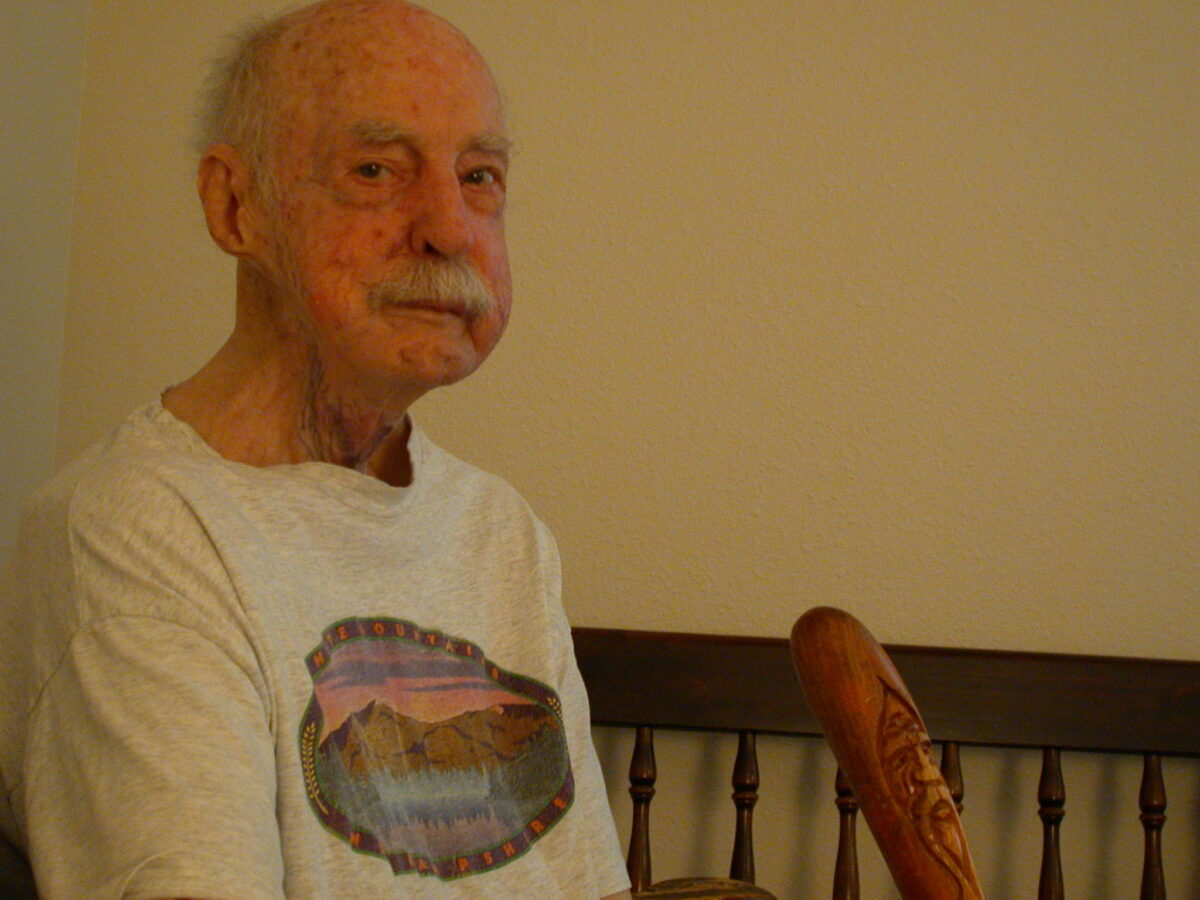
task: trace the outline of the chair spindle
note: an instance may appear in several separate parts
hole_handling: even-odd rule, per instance
[[[955,742],[944,742],[942,748],[940,770],[946,782],[957,811],[961,815],[963,809],[964,785],[960,761],[959,744]]]
[[[1160,755],[1147,753],[1144,757],[1143,773],[1139,795],[1140,817],[1145,833],[1145,849],[1140,896],[1141,900],[1166,900],[1165,884],[1162,855],[1161,832],[1166,819],[1165,810],[1167,803],[1165,787],[1162,774]]]
[[[839,812],[839,834],[832,899],[837,900],[860,900],[859,876],[856,842],[856,824],[858,805],[851,785],[839,766],[835,780],[836,802]]]
[[[649,826],[649,807],[655,793],[655,784],[657,775],[654,751],[653,728],[649,726],[637,726],[635,736],[635,743],[629,771],[630,793],[633,803],[632,829],[627,860],[627,867],[633,893],[647,890],[652,884]]]
[[[1043,848],[1039,881],[1038,900],[1063,900],[1064,890],[1060,848],[1059,825],[1064,816],[1065,792],[1061,769],[1059,749],[1055,748],[1044,748],[1042,767],[1038,788],[1039,816],[1043,823]]]
[[[753,810],[758,798],[759,776],[755,732],[742,730],[739,734],[739,744],[732,779],[733,793],[732,798],[737,811],[735,839],[729,878],[753,884],[755,880],[755,868],[753,844]]]

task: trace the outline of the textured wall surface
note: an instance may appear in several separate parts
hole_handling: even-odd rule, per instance
[[[54,471],[61,370],[80,109],[89,3],[85,0],[68,0],[36,7],[15,2],[0,2],[0,109],[4,109],[6,124],[0,131],[0,302],[4,322],[0,332],[0,419],[4,424],[0,453],[4,476],[0,481],[0,565],[7,557],[16,532],[17,512],[22,498]]]
[[[784,635],[800,610],[821,602],[848,606],[885,641],[1200,658],[1200,304],[1200,5],[1182,2],[807,4],[784,0],[434,2],[482,46],[505,88],[517,150],[508,214],[519,304],[508,336],[480,375],[421,402],[416,414],[448,448],[513,480],[557,534],[564,555],[568,611],[579,624]],[[60,460],[76,453],[128,409],[204,362],[231,323],[232,265],[208,245],[190,183],[189,116],[204,62],[228,24],[273,1],[96,2],[89,36],[58,431]],[[1011,768],[1028,761],[988,763],[977,808],[982,873],[997,887],[1034,852],[1036,817],[1004,800]],[[777,875],[796,881],[798,837],[763,833]],[[783,779],[827,809],[827,785],[803,770]],[[1200,807],[1200,789],[1188,774],[1171,810]],[[1103,873],[1074,878],[1076,896],[1097,896]],[[1107,804],[1073,818],[1106,827]]]
[[[570,611],[583,623],[784,633],[799,608],[821,601],[851,605],[890,640],[1200,657],[1196,608],[1200,551],[1200,486],[1192,467],[1200,449],[1200,252],[1195,238],[1200,214],[1200,10],[1192,4],[918,4],[850,11],[840,4],[690,2],[686,17],[673,2],[497,3],[436,2],[478,40],[505,86],[518,149],[509,216],[519,303],[509,336],[481,375],[422,403],[419,415],[448,446],[513,480],[557,531],[567,563]],[[90,38],[60,426],[61,456],[72,455],[129,407],[200,364],[229,328],[232,266],[208,245],[190,185],[189,115],[204,62],[229,23],[263,2],[151,3],[98,3]]]

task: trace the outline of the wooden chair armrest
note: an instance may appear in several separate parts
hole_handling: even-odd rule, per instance
[[[913,700],[889,657],[863,625],[844,611],[820,606],[803,615],[793,628],[791,642],[793,661],[811,708],[822,727],[842,771],[854,789],[858,803],[904,900],[983,900],[953,798],[935,762],[928,735]]]

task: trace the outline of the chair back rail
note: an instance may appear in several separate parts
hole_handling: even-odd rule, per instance
[[[927,727],[935,740],[987,746],[1189,756],[1200,756],[1200,662],[894,645],[882,644],[919,704]],[[793,674],[787,639],[589,628],[575,628],[575,651],[589,694],[594,724],[631,727],[648,723],[670,728],[817,736],[822,733]]]
[[[1043,750],[1043,771],[1037,797],[1045,837],[1039,897],[1063,896],[1063,878],[1058,833],[1066,796],[1056,758],[1063,750],[1143,755],[1144,769],[1139,800],[1145,847],[1141,900],[1163,900],[1162,834],[1167,796],[1161,773],[1162,756],[1200,757],[1200,662],[896,645],[884,646],[915,699],[929,732],[942,748],[941,770],[957,807],[962,808],[964,785],[958,754],[960,744]],[[757,800],[757,770],[752,789],[747,786],[755,733],[817,737],[822,733],[795,678],[787,639],[704,634],[575,628],[575,649],[596,725],[639,728],[631,774],[634,814],[629,860],[631,872],[644,872],[644,885],[650,884],[649,807],[653,786],[652,728],[731,732],[739,735],[739,762],[734,762],[734,817],[738,828],[730,874],[750,882],[753,878],[752,794]],[[852,791],[840,773],[833,791],[840,821],[833,897],[838,900],[859,898],[855,823],[858,807]],[[646,741],[650,748],[650,776],[645,769]]]

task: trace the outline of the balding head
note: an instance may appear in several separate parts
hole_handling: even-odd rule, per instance
[[[229,45],[213,66],[200,118],[195,148],[202,154],[213,144],[226,143],[238,150],[260,182],[272,183],[274,152],[285,128],[306,112],[350,67],[367,65],[406,52],[411,60],[420,52],[434,60],[449,55],[467,56],[485,73],[486,63],[464,35],[445,19],[404,0],[325,0],[254,23],[232,37]]]

